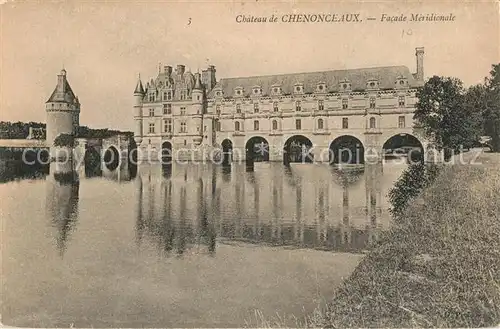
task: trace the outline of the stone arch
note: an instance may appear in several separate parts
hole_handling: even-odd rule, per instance
[[[385,158],[389,158],[406,157],[411,162],[420,162],[424,160],[424,144],[415,136],[411,134],[404,133],[400,133],[387,138],[382,147],[382,153]]]
[[[264,137],[260,136],[254,136],[247,140],[245,144],[246,158],[247,162],[249,161],[254,162],[258,162],[269,161],[269,143]]]
[[[305,136],[301,135],[295,135],[288,138],[285,143],[283,151],[283,160],[284,164],[288,164],[292,162],[308,163],[312,163],[314,160],[314,156],[312,152],[313,144],[311,140]]]
[[[108,170],[113,171],[119,166],[120,162],[120,154],[118,150],[115,146],[111,145],[112,146],[108,147],[104,153],[103,160],[105,165]]]
[[[231,163],[232,161],[233,144],[231,140],[226,138],[226,139],[223,140],[221,144],[222,148],[222,158],[223,156],[222,163],[223,165],[227,165]]]
[[[350,135],[343,135],[338,137],[331,142],[329,146],[329,164],[364,164],[364,152],[365,152],[363,144],[357,137]]]

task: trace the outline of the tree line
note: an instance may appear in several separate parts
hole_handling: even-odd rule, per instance
[[[39,122],[12,122],[0,121],[0,139],[26,139],[29,134],[29,128],[41,128],[46,129],[46,124]],[[114,136],[118,134],[124,134],[133,137],[133,133],[128,131],[113,130],[105,128],[103,129],[93,129],[86,126],[79,126],[76,133],[73,137],[76,138],[93,138],[97,139],[104,138],[108,138]],[[39,138],[44,140],[45,136],[41,135],[40,134]]]
[[[451,77],[444,77],[434,76],[429,79],[422,88],[418,90],[416,108],[414,115],[417,127],[422,129],[426,137],[433,142],[436,148],[440,150],[451,150],[456,151],[480,145],[481,136],[487,136],[491,138],[486,144],[495,152],[500,152],[500,64],[493,64],[489,76],[485,78],[484,83],[465,88],[461,80]]]

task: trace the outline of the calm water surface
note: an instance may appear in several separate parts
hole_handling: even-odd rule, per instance
[[[292,326],[298,318],[311,313],[317,305],[330,298],[343,277],[348,276],[361,259],[360,253],[390,224],[386,194],[406,166],[402,165],[367,166],[362,170],[335,170],[328,165],[294,164],[287,170],[281,163],[257,163],[254,172],[247,172],[244,165],[233,165],[230,169],[212,165],[179,164],[168,168],[158,165],[142,165],[134,176],[126,170],[104,171],[100,177],[86,178],[82,175],[57,172],[53,167],[47,176],[36,179],[19,179],[0,184],[1,197],[3,284],[2,322],[7,325],[30,327],[193,327],[239,327],[253,324],[258,311],[268,319],[280,316]]]

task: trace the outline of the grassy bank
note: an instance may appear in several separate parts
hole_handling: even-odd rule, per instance
[[[372,252],[366,256],[350,277],[342,285],[327,308],[311,318],[311,326],[334,327],[468,327],[495,326],[500,323],[500,170],[498,154],[487,155],[482,159],[490,165],[466,165],[446,166],[431,186],[427,187],[405,210],[399,221],[379,242]]]

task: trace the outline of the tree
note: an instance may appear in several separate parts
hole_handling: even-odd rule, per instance
[[[492,137],[492,147],[494,152],[500,152],[500,64],[493,64],[490,73],[490,77],[486,78],[485,80],[486,98],[483,110],[484,123],[485,133]]]
[[[480,112],[474,105],[474,101],[477,96],[477,90],[473,90],[470,95],[466,93],[462,83],[459,79],[448,77],[444,77],[432,76],[417,93],[418,100],[414,116],[418,126],[422,128],[426,137],[433,141],[439,150],[445,149],[458,150],[462,147],[467,148],[471,147],[478,138],[481,131],[481,119]]]
[[[68,147],[73,148],[74,146],[74,136],[71,134],[60,133],[54,140],[53,145],[57,147]]]

